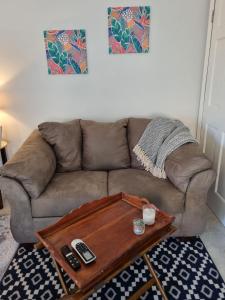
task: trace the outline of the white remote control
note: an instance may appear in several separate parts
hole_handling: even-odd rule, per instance
[[[76,239],[71,242],[71,245],[73,248],[77,253],[85,264],[88,264],[96,260],[96,256],[94,254],[88,247],[81,239]]]

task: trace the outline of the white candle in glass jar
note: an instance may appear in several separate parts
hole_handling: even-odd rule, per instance
[[[143,208],[143,220],[146,225],[151,225],[155,223],[155,219],[156,211],[154,208],[144,207]]]

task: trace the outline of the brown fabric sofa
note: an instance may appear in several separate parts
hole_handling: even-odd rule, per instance
[[[65,123],[47,122],[39,125],[39,131],[35,130],[11,159],[0,169],[0,187],[4,197],[8,199],[11,206],[11,229],[14,237],[19,243],[36,241],[34,232],[54,222],[70,211],[86,202],[123,191],[124,192],[145,197],[162,209],[176,216],[175,224],[178,228],[176,235],[181,236],[190,236],[198,234],[204,231],[207,193],[215,178],[215,174],[211,167],[211,163],[201,151],[197,144],[187,144],[174,151],[166,160],[165,168],[168,179],[157,179],[143,169],[132,150],[139,139],[150,119],[130,118],[111,123],[101,123],[92,121],[76,120]]]

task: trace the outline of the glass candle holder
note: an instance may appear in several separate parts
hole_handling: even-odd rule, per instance
[[[143,208],[143,220],[146,225],[153,225],[155,223],[155,219],[156,211],[151,205],[144,205]]]
[[[134,219],[133,222],[133,231],[136,235],[140,235],[144,234],[145,230],[145,224],[143,220],[141,219]]]

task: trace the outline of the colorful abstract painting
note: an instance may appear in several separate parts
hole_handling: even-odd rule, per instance
[[[52,30],[50,31],[44,31],[44,36],[48,67],[48,74],[84,74],[88,73],[87,62],[86,35],[85,30]]]
[[[147,53],[149,50],[149,36],[150,14],[150,6],[141,6],[139,7],[112,7],[108,8],[108,19],[109,41],[109,54],[136,53]]]

